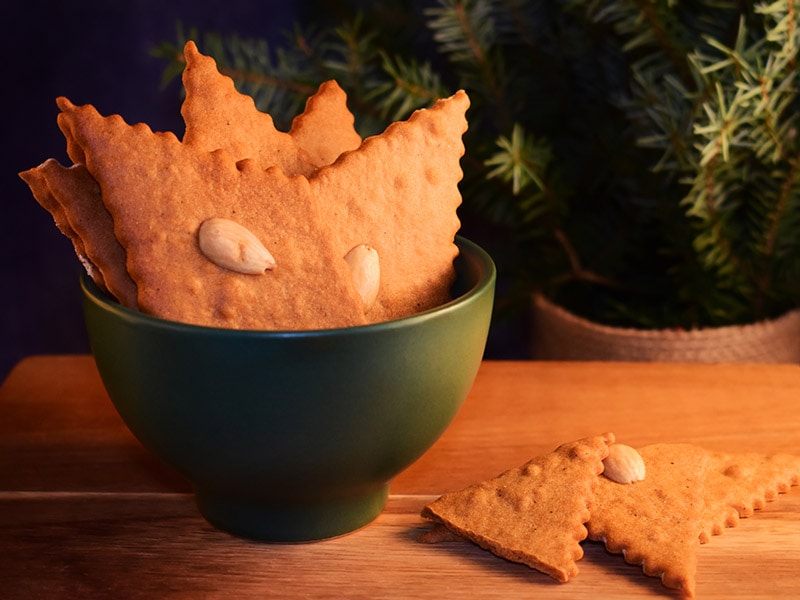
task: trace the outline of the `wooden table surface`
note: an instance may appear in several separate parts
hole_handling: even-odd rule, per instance
[[[509,563],[466,542],[425,546],[415,540],[429,525],[418,516],[421,507],[442,493],[487,478],[574,439],[612,430],[620,441],[636,446],[657,442],[693,442],[717,450],[800,453],[800,366],[772,366],[578,363],[485,362],[461,413],[438,443],[394,482],[388,505],[376,521],[357,532],[324,542],[276,545],[242,540],[211,528],[198,514],[187,482],[144,450],[126,429],[109,403],[90,356],[35,356],[20,362],[0,388],[0,599],[147,598],[484,598],[669,598],[675,595],[597,543],[585,541],[579,576],[564,585],[522,565]],[[699,549],[697,598],[787,598],[800,596],[800,491],[797,487]]]

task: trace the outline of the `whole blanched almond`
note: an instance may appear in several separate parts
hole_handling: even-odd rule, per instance
[[[378,252],[371,246],[364,244],[360,244],[353,247],[344,257],[350,268],[354,285],[364,303],[365,309],[368,310],[374,303],[377,297],[380,285],[380,264]]]
[[[609,448],[609,455],[603,460],[604,468],[603,475],[616,482],[626,484],[643,480],[645,477],[645,465],[642,456],[632,447],[622,444],[612,444]]]
[[[261,274],[275,267],[276,262],[271,254],[251,231],[232,220],[223,218],[209,218],[202,223],[198,231],[198,241],[201,252],[211,261],[221,267],[243,274]]]

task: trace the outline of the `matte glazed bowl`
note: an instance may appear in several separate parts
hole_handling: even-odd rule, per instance
[[[123,307],[102,294],[86,275],[81,280],[86,324],[97,367],[110,398],[128,427],[144,446],[188,478],[194,486],[199,510],[212,525],[237,535],[272,541],[304,541],[330,537],[353,531],[374,519],[384,509],[390,480],[422,455],[440,436],[456,414],[471,387],[484,352],[494,297],[495,269],[490,256],[470,241],[457,237],[460,254],[456,261],[455,299],[440,307],[406,318],[374,325],[325,330],[282,332],[229,330],[187,325],[155,318]]]

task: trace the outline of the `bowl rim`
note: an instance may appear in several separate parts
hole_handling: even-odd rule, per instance
[[[82,271],[80,277],[80,288],[85,300],[98,306],[104,311],[126,322],[163,330],[171,330],[205,335],[232,336],[239,338],[314,338],[371,333],[386,329],[405,327],[445,315],[455,311],[463,305],[475,301],[490,288],[496,279],[496,267],[490,255],[477,244],[462,236],[456,235],[454,241],[459,249],[459,254],[465,250],[476,257],[485,268],[481,277],[469,290],[441,305],[401,318],[363,325],[344,327],[317,329],[289,330],[264,330],[219,328],[164,319],[123,306],[103,292],[86,272]]]

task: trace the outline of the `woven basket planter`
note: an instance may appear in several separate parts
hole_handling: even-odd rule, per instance
[[[800,310],[794,310],[778,318],[744,326],[731,326],[694,330],[646,330],[623,328],[601,325],[575,315],[552,303],[541,295],[534,295],[532,303],[532,332],[531,349],[534,360],[568,360],[682,362],[715,363],[800,363]]]

